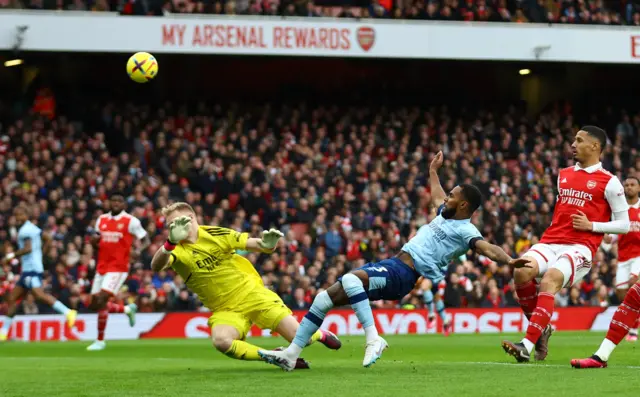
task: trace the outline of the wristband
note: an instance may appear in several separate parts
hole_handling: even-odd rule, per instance
[[[16,255],[15,254],[14,252],[10,252],[12,253],[8,253],[5,257],[6,260],[10,260],[14,259]]]
[[[172,243],[168,240],[164,242],[163,248],[167,251],[173,251],[176,247],[177,245]]]

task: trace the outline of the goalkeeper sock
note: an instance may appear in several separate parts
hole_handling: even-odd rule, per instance
[[[258,361],[262,360],[258,353],[259,348],[256,346],[243,341],[238,340],[234,340],[231,346],[224,354],[229,357],[241,360],[252,361]]]
[[[322,338],[322,334],[319,329],[328,311],[333,307],[333,303],[327,292],[324,291],[317,295],[309,311],[302,320],[294,338],[291,344],[286,350],[286,353],[297,358],[302,350],[305,346]]]
[[[311,339],[310,337],[309,345],[314,343],[322,339],[323,335],[322,331],[318,330],[312,335]]]

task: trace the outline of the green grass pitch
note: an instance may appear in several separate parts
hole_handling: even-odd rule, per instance
[[[599,345],[604,335],[600,333],[557,333],[551,338],[549,358],[542,364],[517,364],[501,350],[500,341],[504,338],[518,339],[518,335],[455,335],[445,338],[439,335],[419,336],[388,336],[389,348],[379,362],[369,369],[361,368],[364,338],[360,337],[344,337],[341,351],[331,351],[320,345],[308,347],[303,354],[311,363],[313,369],[287,373],[261,362],[242,362],[230,359],[215,351],[208,340],[165,340],[111,341],[104,352],[85,352],[86,343],[31,343],[11,342],[0,345],[0,396],[14,397],[53,396],[136,396],[290,396],[294,397],[309,396],[448,396],[575,396],[580,394],[617,396],[634,395],[640,387],[640,345],[623,342],[613,354],[609,368],[602,370],[574,370],[569,365],[570,358],[589,356]],[[279,338],[253,338],[250,342],[272,349],[285,343]]]

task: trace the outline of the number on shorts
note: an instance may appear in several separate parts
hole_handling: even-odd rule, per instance
[[[388,272],[388,269],[384,268],[386,267],[379,266],[377,267],[372,267],[371,269],[378,272]]]

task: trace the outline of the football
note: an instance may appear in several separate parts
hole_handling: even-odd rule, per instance
[[[138,52],[130,57],[127,63],[127,72],[129,76],[134,82],[141,83],[145,83],[155,78],[158,73],[158,63],[152,54],[145,52]]]

